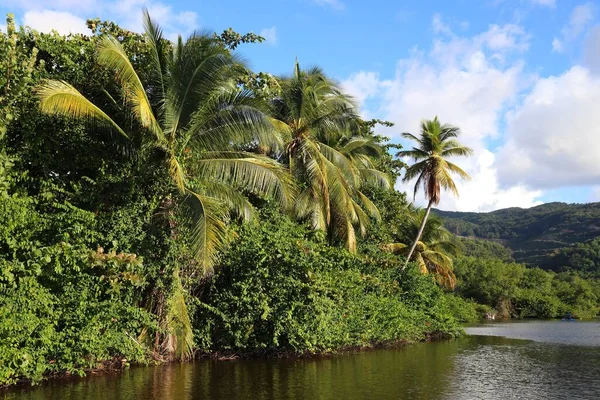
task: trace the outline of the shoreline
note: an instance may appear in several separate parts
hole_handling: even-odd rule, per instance
[[[384,349],[394,349],[421,343],[434,343],[454,339],[466,335],[463,328],[460,335],[454,336],[449,333],[440,332],[429,335],[421,340],[413,341],[401,339],[391,341],[374,343],[370,345],[356,346],[344,346],[334,351],[308,352],[299,353],[286,350],[257,351],[249,352],[205,352],[196,354],[193,358],[187,361],[181,361],[177,360],[169,361],[149,360],[148,364],[140,363],[130,364],[126,359],[119,357],[99,362],[102,366],[96,368],[84,369],[85,375],[81,376],[67,372],[51,374],[38,383],[32,385],[30,380],[22,380],[12,385],[0,386],[0,393],[26,388],[33,388],[53,382],[89,379],[94,376],[113,375],[121,374],[130,368],[141,368],[155,366],[163,366],[177,364],[193,363],[200,360],[209,360],[221,362],[244,360],[293,359],[325,359],[343,355],[354,354]]]

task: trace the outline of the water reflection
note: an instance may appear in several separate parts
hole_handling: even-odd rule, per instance
[[[329,358],[292,360],[255,360],[218,362],[202,361],[192,364],[130,369],[123,374],[97,376],[75,381],[54,381],[37,388],[22,388],[0,394],[5,399],[59,400],[104,399],[178,399],[464,399],[509,399],[513,398],[542,399],[600,399],[600,347],[587,347],[544,343],[490,336],[471,336],[459,340],[430,344],[423,344],[390,350],[378,350]],[[600,331],[600,324],[596,324],[591,333]]]

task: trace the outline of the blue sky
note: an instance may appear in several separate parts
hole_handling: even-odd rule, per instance
[[[595,118],[600,100],[600,3],[596,1],[561,0],[430,0],[397,2],[382,0],[361,1],[343,0],[196,1],[132,0],[110,2],[95,0],[0,0],[0,13],[14,12],[19,22],[44,31],[56,29],[60,32],[85,32],[85,18],[97,17],[113,20],[132,30],[141,30],[141,9],[146,6],[171,38],[178,33],[188,34],[196,28],[218,31],[231,27],[240,32],[254,31],[267,37],[266,44],[240,46],[240,51],[255,70],[279,74],[290,72],[297,56],[302,65],[319,65],[357,99],[364,117],[388,119],[397,125],[381,132],[400,142],[399,132],[417,132],[420,119],[439,115],[440,119],[461,127],[463,141],[476,151],[469,160],[457,160],[473,177],[472,182],[460,182],[461,198],[455,199],[447,193],[440,206],[447,209],[470,211],[484,211],[512,206],[528,207],[550,201],[579,202],[600,201],[600,129]],[[405,191],[411,185],[398,182],[397,187]]]

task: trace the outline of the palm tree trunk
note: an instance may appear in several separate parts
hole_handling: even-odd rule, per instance
[[[402,269],[403,270],[407,267],[413,254],[418,242],[420,239],[425,227],[427,219],[433,204],[433,200],[430,200],[428,204],[427,208],[416,237],[411,247],[407,257],[406,260],[405,264]]]

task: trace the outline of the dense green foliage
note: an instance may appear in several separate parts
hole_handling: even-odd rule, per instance
[[[126,360],[141,362],[146,361],[146,351],[134,338],[142,329],[153,325],[153,317],[138,305],[148,283],[146,277],[148,272],[140,258],[128,253],[106,252],[101,248],[90,250],[86,245],[87,241],[99,235],[95,214],[58,201],[50,189],[35,197],[25,196],[14,192],[15,176],[5,169],[2,176],[8,184],[0,194],[0,336],[0,384],[10,384],[23,377],[38,381],[43,375],[62,372],[80,373],[114,357]]]
[[[496,242],[488,240],[473,238],[457,237],[456,244],[461,254],[465,256],[480,258],[492,258],[499,259],[505,262],[509,262],[513,261],[512,253],[510,249]]]
[[[547,269],[556,267],[556,262],[550,258],[557,250],[600,237],[600,227],[597,222],[600,218],[600,203],[580,204],[550,203],[528,209],[512,208],[485,213],[450,212],[438,210],[433,211],[443,217],[446,228],[456,235],[496,240],[512,250],[513,256],[516,261]],[[562,265],[575,269],[579,267],[567,265]]]
[[[212,98],[203,109],[204,120],[191,103],[180,116],[194,126],[172,136],[173,121],[161,116],[154,89],[148,89],[145,105],[142,90],[156,86],[157,60],[169,55],[169,45],[156,32],[154,44],[144,36],[123,30],[111,22],[88,21],[94,36],[43,34],[24,28],[16,31],[10,19],[7,34],[0,34],[0,113],[0,386],[23,380],[38,381],[49,374],[81,373],[90,368],[183,358],[191,351],[290,351],[294,353],[332,351],[340,348],[425,339],[432,335],[452,335],[458,332],[457,320],[451,316],[451,303],[431,279],[409,270],[401,274],[398,257],[380,252],[378,237],[391,237],[390,229],[371,224],[361,210],[350,221],[365,235],[355,256],[325,240],[329,233],[316,231],[289,216],[281,196],[264,185],[265,175],[243,175],[240,158],[252,159],[257,167],[271,168],[291,193],[296,189],[284,169],[292,167],[282,160],[275,129],[256,131],[257,127],[267,128],[270,95],[277,90],[270,75],[250,72],[228,53],[242,43],[260,41],[255,35],[239,35],[229,30],[220,35],[197,37],[177,50],[177,55],[187,54],[192,61],[208,52],[221,61],[202,77],[219,76],[221,88],[198,81],[195,96]],[[334,181],[343,171],[333,163],[354,162],[357,174],[373,177],[398,174],[402,163],[380,150],[394,147],[372,132],[377,121],[356,120],[336,136],[326,125],[316,132],[329,147],[321,161]],[[210,280],[191,245],[197,235],[186,200],[193,191],[217,198],[225,207],[212,202],[220,221],[210,220],[219,227],[226,250],[211,257],[218,274]],[[381,200],[380,209],[400,219],[408,212],[404,196],[376,185],[353,186],[344,206],[362,205],[376,212],[368,197]],[[224,135],[219,153],[197,128]],[[184,79],[189,73],[174,69],[177,59],[173,54],[165,76]],[[232,124],[236,117],[262,136],[246,135]],[[128,55],[118,66],[99,49],[109,49],[111,54]],[[242,222],[260,214],[260,221],[247,226]],[[64,111],[70,107],[82,119],[76,119]],[[219,156],[213,167],[202,161]],[[161,124],[147,125],[153,114]],[[230,97],[222,88],[232,83]],[[184,102],[174,102],[167,115]],[[272,133],[272,144],[261,141]],[[199,143],[193,142],[190,135],[200,135]],[[212,171],[211,180],[199,179]],[[136,105],[128,96],[135,91]],[[175,82],[171,94],[181,89]],[[350,175],[346,183],[357,184]]]
[[[573,270],[579,272],[585,276],[600,278],[600,237],[583,243],[579,243],[574,246],[560,249],[551,254],[544,263],[544,266],[555,271]]]
[[[529,268],[521,264],[504,262],[498,259],[486,259],[470,257],[465,257],[455,260],[455,271],[458,281],[457,292],[464,297],[472,299],[482,304],[495,308],[500,317],[540,317],[545,318],[560,317],[570,313],[581,318],[590,318],[596,316],[600,310],[600,282],[596,281],[585,280],[576,274],[548,272],[538,268]]]
[[[483,258],[497,256],[508,262],[511,256],[493,244],[461,240],[458,247],[479,259],[463,258],[455,265],[459,292],[451,294],[435,283],[441,272],[452,277],[452,263],[435,264],[435,260],[451,261],[449,247],[438,242],[455,242],[438,223],[422,239],[426,276],[415,262],[404,269],[405,259],[386,251],[384,244],[407,242],[406,232],[413,230],[418,212],[406,200],[406,195],[388,188],[406,166],[389,152],[400,148],[374,132],[376,124],[391,125],[384,121],[359,119],[351,101],[318,69],[296,71],[296,80],[250,71],[232,52],[239,45],[261,41],[260,37],[228,30],[219,35],[199,35],[175,45],[163,39],[155,26],[145,36],[123,30],[111,22],[88,21],[92,36],[43,34],[24,28],[17,30],[9,18],[7,33],[0,33],[0,386],[67,373],[83,374],[88,369],[188,358],[194,352],[252,354],[333,352],[348,347],[376,346],[459,334],[459,322],[472,321],[506,297],[516,316],[554,316],[567,311],[590,317],[598,307],[598,285],[572,274],[553,274]],[[343,104],[325,104],[334,93]],[[190,98],[184,91],[185,82],[194,87]],[[294,95],[306,96],[299,106]]]
[[[450,335],[457,331],[456,320],[450,316],[444,293],[427,277],[413,270],[403,276],[400,272],[401,266],[399,258],[374,249],[363,255],[353,255],[338,248],[324,245],[323,236],[295,223],[278,213],[264,210],[261,224],[246,226],[240,229],[238,240],[224,253],[222,264],[216,277],[204,288],[196,315],[199,321],[197,335],[198,347],[206,351],[222,351],[251,353],[287,350],[297,353],[334,350],[341,347],[362,346],[406,340],[412,341],[443,332]]]

